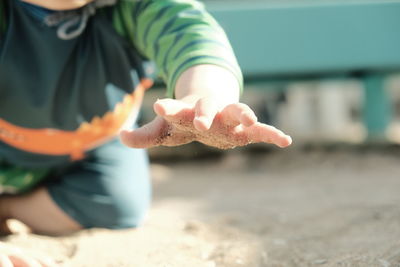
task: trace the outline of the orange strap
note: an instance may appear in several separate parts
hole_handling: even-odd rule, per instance
[[[47,128],[41,129],[35,129],[25,128],[13,125],[4,120],[0,119],[0,140],[5,143],[18,149],[34,153],[52,155],[70,155],[72,160],[77,160],[84,157],[84,152],[94,148],[104,143],[117,135],[126,121],[131,116],[137,116],[141,105],[145,90],[152,86],[152,81],[145,78],[137,87],[132,94],[126,95],[122,101],[116,105],[113,111],[109,111],[101,117],[95,117],[89,122],[82,123],[76,131],[65,131]]]

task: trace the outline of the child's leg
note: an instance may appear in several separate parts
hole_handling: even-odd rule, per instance
[[[2,197],[0,200],[0,216],[5,219],[10,218],[18,219],[28,225],[34,232],[52,235],[62,234],[76,231],[82,228],[79,224],[58,207],[52,199],[45,188],[39,188],[31,193],[20,196],[12,196]],[[8,230],[3,221],[2,222],[2,232],[7,232]]]
[[[20,220],[29,226],[35,231],[50,234],[58,234],[82,228],[100,227],[109,228],[125,228],[138,226],[142,220],[148,208],[151,198],[147,156],[145,151],[126,148],[117,141],[113,141],[95,151],[86,159],[69,168],[49,183],[46,190],[41,189],[24,197],[16,197],[19,201],[10,202],[6,201],[2,202],[9,211],[12,217]],[[40,202],[44,200],[46,203]]]

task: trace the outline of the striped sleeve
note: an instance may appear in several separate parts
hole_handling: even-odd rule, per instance
[[[178,78],[185,70],[192,66],[200,64],[214,64],[225,68],[232,72],[237,78],[241,88],[243,84],[242,74],[230,44],[223,30],[215,20],[205,9],[202,3],[192,0],[145,0],[141,1],[132,1],[133,22],[130,26],[133,33],[132,41],[138,50],[142,55],[155,62],[161,77],[167,85],[167,95],[171,97],[174,95],[174,89]]]

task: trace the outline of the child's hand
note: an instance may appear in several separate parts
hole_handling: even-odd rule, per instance
[[[252,143],[271,143],[281,147],[285,147],[291,144],[291,138],[279,130],[271,126],[257,122],[254,112],[246,105],[238,102],[239,96],[239,88],[237,79],[228,71],[223,68],[212,65],[196,65],[183,73],[178,80],[175,89],[175,95],[178,100],[168,99],[159,100],[154,105],[154,109],[158,116],[153,121],[134,131],[122,131],[121,136],[122,142],[129,147],[142,148],[148,148],[161,145],[168,146],[175,146],[184,144],[194,141],[198,141],[204,144],[224,149],[242,146]]]
[[[153,121],[138,129],[133,131],[122,131],[121,136],[122,142],[129,147],[140,148],[148,148],[161,145],[168,146],[175,146],[185,144],[194,141],[198,141],[204,144],[224,149],[242,146],[252,143],[271,143],[281,147],[285,147],[291,145],[291,138],[279,130],[271,126],[257,122],[257,119],[254,113],[247,105],[240,103],[234,103],[221,107],[216,100],[201,98],[192,104],[189,104],[182,100],[165,99],[157,101],[154,105],[154,109],[158,116]]]

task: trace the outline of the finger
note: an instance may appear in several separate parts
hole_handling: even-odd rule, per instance
[[[3,254],[1,254],[0,257],[0,267],[14,267],[14,266],[9,257]]]
[[[195,116],[193,122],[195,128],[200,131],[204,131],[209,130],[213,122],[215,117],[219,110],[218,111],[218,106],[216,101],[210,98],[203,98],[196,102],[195,109]]]
[[[274,144],[280,147],[285,147],[289,146],[292,142],[292,141],[291,137],[283,133],[283,132],[276,128],[272,126],[260,123],[257,123],[252,126],[245,128],[244,129],[244,130],[247,135],[249,140],[254,143],[255,142],[262,142]]]
[[[188,104],[184,102],[179,100],[170,99],[166,98],[168,99],[163,99],[159,100],[154,103],[153,108],[157,115],[164,117],[167,116],[173,116],[184,110],[192,109],[192,107]]]
[[[158,100],[154,105],[154,109],[157,114],[162,117],[169,122],[173,124],[176,124],[184,126],[190,126],[193,124],[194,114],[194,109],[188,104],[178,100],[168,99]]]
[[[231,126],[236,126],[240,124],[242,124],[247,127],[251,126],[257,122],[257,118],[253,111],[246,104],[240,103],[235,103],[227,106],[222,110],[221,114],[221,118],[223,122],[224,123]]]
[[[161,117],[157,117],[151,122],[141,127],[141,128],[130,131],[127,130],[121,131],[120,136],[121,142],[125,145],[129,147],[136,148],[148,148],[160,145],[162,143],[162,139],[168,137],[168,126],[165,122]]]

